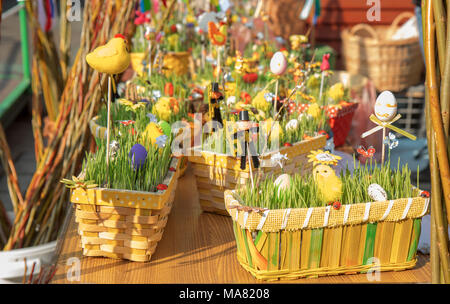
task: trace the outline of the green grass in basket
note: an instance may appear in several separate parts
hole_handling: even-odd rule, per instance
[[[129,127],[121,126],[118,131],[122,134],[114,138],[119,143],[120,147],[116,154],[115,158],[111,159],[107,171],[106,160],[106,141],[101,140],[97,140],[98,150],[94,153],[87,153],[83,163],[83,170],[85,173],[85,180],[91,180],[101,187],[113,189],[122,189],[153,192],[156,191],[157,185],[162,183],[168,171],[171,160],[171,139],[168,140],[164,148],[159,149],[147,142],[144,144],[148,154],[144,166],[138,170],[134,170],[131,164],[129,153],[133,145],[138,142],[137,136],[129,133]]]
[[[305,115],[298,117],[298,114],[294,114],[283,120],[279,121],[280,127],[283,131],[279,139],[279,144],[281,148],[286,143],[290,143],[292,144],[303,141],[304,135],[315,136],[317,131],[322,130],[329,132],[330,128],[328,124],[326,123],[327,119],[325,112],[321,110],[321,114],[316,118],[309,118]],[[226,137],[223,130],[221,130],[210,135],[206,134],[203,140],[203,144],[202,146],[203,150],[212,152],[226,154]],[[289,121],[295,118],[299,120],[298,127],[294,130],[286,131],[286,126]],[[272,151],[268,149],[261,151],[259,141],[258,139],[257,148],[259,154],[263,154]],[[217,139],[221,142],[221,146],[215,144]],[[267,147],[271,146],[270,138],[269,137]]]
[[[367,190],[370,184],[375,183],[379,184],[386,192],[389,200],[393,199],[413,197],[418,195],[418,191],[412,188],[411,179],[411,172],[407,165],[400,168],[399,162],[396,169],[392,171],[389,161],[381,166],[366,164],[364,166],[358,165],[352,177],[348,169],[341,172],[342,188],[341,204],[349,204],[364,203],[373,201],[368,195]],[[280,191],[280,195],[278,195],[278,187],[273,184],[276,177],[270,177],[262,181],[257,181],[254,189],[251,188],[251,184],[249,181],[244,187],[236,189],[235,197],[239,200],[241,204],[248,206],[273,209],[294,208],[305,208],[326,206],[327,202],[321,201],[318,195],[319,191],[311,173],[302,177],[300,174],[295,174],[291,179],[291,186],[286,190]]]

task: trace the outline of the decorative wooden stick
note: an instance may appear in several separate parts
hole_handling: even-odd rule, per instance
[[[249,166],[250,180],[251,178],[252,189],[254,189],[254,183],[252,171],[252,164],[250,154],[250,150],[248,142],[246,143],[247,147],[247,155]]]
[[[109,75],[108,78],[108,92],[107,111],[107,137],[106,154],[106,158],[107,170],[108,172],[109,158],[109,152],[110,146],[109,148],[110,142],[110,123],[111,119],[110,115],[111,101],[111,87],[112,75]]]

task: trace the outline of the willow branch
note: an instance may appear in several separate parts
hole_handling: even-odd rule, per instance
[[[441,113],[436,75],[435,46],[433,19],[433,10],[431,0],[427,0],[427,5],[426,17],[425,46],[426,68],[427,75],[426,81],[429,94],[430,116],[433,129],[432,137],[436,142],[436,153],[441,177],[445,203],[447,211],[450,211],[450,173],[449,162],[447,152],[447,145],[443,128],[443,123]],[[450,222],[450,212],[447,212],[447,221]]]

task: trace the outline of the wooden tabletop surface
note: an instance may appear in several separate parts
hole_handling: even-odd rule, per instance
[[[198,197],[195,180],[192,172],[189,167],[184,177],[180,179],[173,208],[162,238],[151,261],[147,263],[132,262],[105,258],[83,257],[75,221],[72,215],[64,237],[60,239],[61,250],[57,262],[58,270],[51,283],[229,283],[260,283],[241,267],[236,258],[236,250],[231,218],[202,212],[198,203]],[[429,260],[429,256],[419,255],[418,262],[414,269],[395,272],[381,272],[380,277],[380,283],[431,283],[431,272]],[[355,275],[345,275],[284,281],[281,283],[371,283],[365,273]],[[76,269],[78,261],[80,266],[80,280],[77,282]]]

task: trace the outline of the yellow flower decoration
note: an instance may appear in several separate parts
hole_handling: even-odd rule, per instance
[[[343,99],[345,93],[343,84],[339,82],[335,84],[329,88],[328,93],[329,97],[335,101],[339,101]]]
[[[225,87],[224,92],[225,90],[225,96],[227,97],[231,96],[235,96],[236,94],[236,83],[231,82],[227,82],[226,84],[225,82]]]
[[[230,56],[228,57],[227,58],[225,62],[226,67],[227,66],[231,66],[233,63],[235,59],[236,58],[234,58]]]
[[[161,97],[158,101],[154,106],[152,110],[153,115],[154,114],[158,116],[160,120],[170,121],[171,115],[173,114],[177,114],[179,109],[178,108],[174,103],[175,99],[170,97]]]
[[[264,91],[260,91],[253,99],[252,102],[252,106],[259,110],[261,110],[265,112],[269,110],[272,106],[272,103],[265,98],[265,94],[270,93],[268,90],[262,90]]]
[[[124,98],[119,98],[121,99],[117,99],[118,104],[125,106],[133,106],[133,102]]]
[[[168,44],[173,48],[175,48],[179,40],[179,35],[175,33],[176,34],[172,34],[167,37]]]
[[[146,107],[146,103],[144,102],[139,102],[135,104],[134,104],[130,106],[129,106],[131,110],[135,111],[139,109],[142,109]]]
[[[291,48],[294,50],[296,50],[300,49],[302,43],[303,44],[309,43],[308,42],[308,37],[304,35],[291,35],[289,38],[291,44]]]
[[[135,112],[137,109],[144,108],[146,107],[146,103],[142,102],[139,102],[135,104],[133,102],[123,98],[121,98],[116,101],[121,105],[122,105],[126,107],[126,110],[130,110]]]
[[[321,114],[321,110],[318,104],[316,103],[314,103],[310,105],[307,111],[307,114],[311,115],[313,118],[317,118]]]
[[[189,13],[186,17],[186,21],[187,23],[191,23],[195,25],[197,25],[197,21],[195,17],[196,16],[194,16],[190,14]]]
[[[308,156],[309,159],[308,162],[313,162],[314,166],[318,164],[327,165],[337,165],[338,161],[343,158],[342,157],[332,154],[328,151],[318,150],[314,151],[311,151],[311,152]]]

